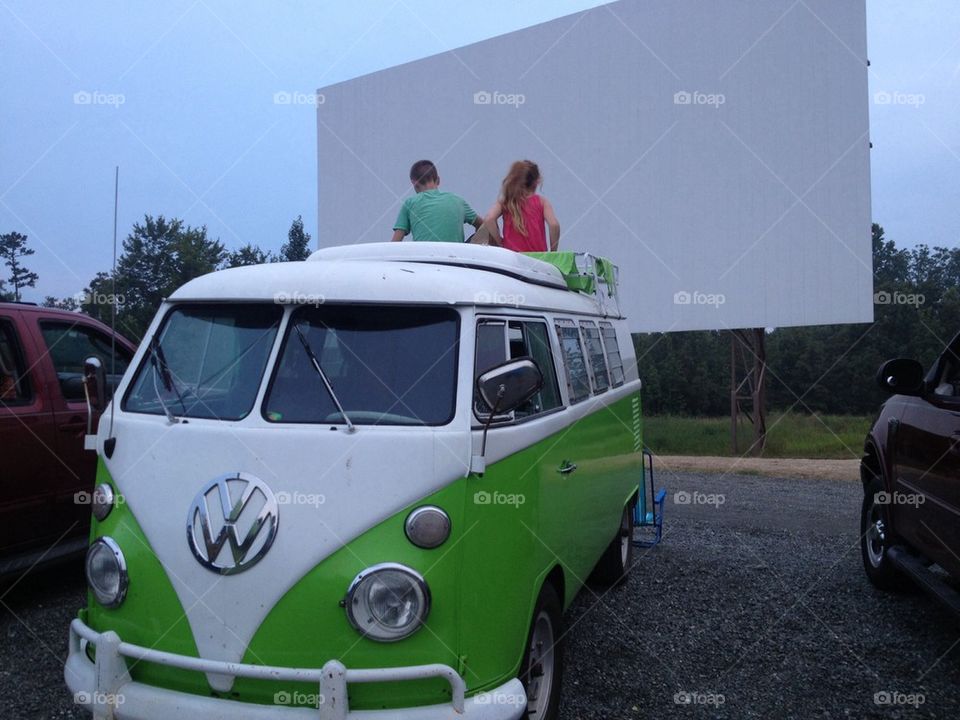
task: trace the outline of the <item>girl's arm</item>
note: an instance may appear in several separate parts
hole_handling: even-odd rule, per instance
[[[560,231],[560,226],[551,203],[544,196],[542,198],[544,213],[544,218],[549,229],[549,242],[551,251],[557,251],[559,245]]]
[[[490,209],[484,219],[483,225],[487,228],[491,238],[491,244],[498,247],[502,247],[502,238],[499,231],[498,221],[501,216],[503,211],[501,202],[497,201]]]

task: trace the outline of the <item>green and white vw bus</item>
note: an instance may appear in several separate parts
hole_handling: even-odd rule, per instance
[[[246,267],[212,273],[185,284],[162,305],[122,382],[94,440],[99,457],[90,548],[86,560],[90,600],[71,625],[65,679],[75,698],[98,718],[295,720],[361,718],[552,718],[558,711],[562,661],[562,614],[591,573],[598,582],[616,583],[630,566],[632,514],[641,485],[640,386],[629,330],[617,307],[614,265],[563,253],[534,258],[497,248],[437,243],[387,243],[323,249],[306,261]],[[94,402],[104,391],[94,373],[88,385]]]

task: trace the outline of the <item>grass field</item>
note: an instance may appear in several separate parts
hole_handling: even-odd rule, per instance
[[[767,422],[768,432],[764,457],[844,459],[859,458],[865,437],[874,418],[863,416],[838,416],[830,415],[814,416],[791,414],[769,414]],[[728,417],[708,418],[669,416],[649,416],[644,418],[644,444],[658,455],[690,455],[731,456],[730,421]],[[745,453],[752,439],[753,425],[743,423],[740,434],[740,454]]]

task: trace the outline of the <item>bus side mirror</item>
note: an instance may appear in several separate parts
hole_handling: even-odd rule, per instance
[[[521,406],[542,389],[543,383],[542,373],[533,358],[526,357],[509,361],[486,371],[477,378],[477,392],[491,410],[484,427],[480,456],[471,457],[471,469],[479,474],[483,474],[485,467],[485,451],[487,434],[494,417],[499,413],[507,413]]]
[[[499,413],[509,412],[522,405],[540,391],[543,385],[543,376],[535,362],[530,358],[519,358],[495,367],[480,375],[477,381],[477,389],[484,402],[492,409],[491,418]]]
[[[890,393],[911,396],[921,396],[925,387],[924,378],[925,372],[923,367],[917,360],[902,358],[897,358],[885,362],[878,371],[877,382],[880,388]]]
[[[94,355],[85,359],[83,370],[83,385],[87,408],[87,430],[84,445],[86,449],[95,449],[94,421],[102,413],[107,404],[105,368],[102,361]]]

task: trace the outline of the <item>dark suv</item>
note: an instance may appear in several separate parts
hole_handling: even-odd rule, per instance
[[[89,494],[94,484],[96,454],[84,450],[88,413],[83,381],[85,359],[97,356],[108,373],[113,366],[110,328],[88,316],[78,313],[44,308],[24,303],[0,303],[0,483],[0,575],[85,550],[90,515]],[[120,335],[116,336],[115,374],[106,385],[113,386],[128,366],[136,347]]]
[[[866,440],[861,472],[865,492],[861,518],[861,544],[865,571],[874,586],[892,590],[909,578],[959,612],[960,598],[947,579],[960,580],[960,334],[948,346],[928,372],[915,360],[897,359],[886,362],[878,371],[878,384],[894,396],[887,401]]]

